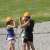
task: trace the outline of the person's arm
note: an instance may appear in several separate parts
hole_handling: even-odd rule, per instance
[[[10,25],[8,25],[7,28],[14,28],[14,26]]]
[[[30,25],[29,20],[20,26],[22,27],[20,28],[23,28],[29,25]]]
[[[11,27],[16,27],[16,21],[13,20],[13,26]]]

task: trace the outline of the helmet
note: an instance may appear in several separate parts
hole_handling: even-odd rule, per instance
[[[26,16],[30,16],[30,13],[29,12],[25,12],[24,14],[24,18]]]
[[[6,18],[6,22],[9,22],[7,21],[13,20],[12,17],[11,18],[10,16]]]

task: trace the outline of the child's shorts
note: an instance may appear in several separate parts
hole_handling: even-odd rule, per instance
[[[22,41],[25,43],[29,42],[27,41],[33,42],[33,35],[28,35],[30,36],[22,37]]]
[[[10,37],[8,38],[7,39],[7,40],[9,44],[13,44],[14,46],[15,42],[15,38],[14,37]]]

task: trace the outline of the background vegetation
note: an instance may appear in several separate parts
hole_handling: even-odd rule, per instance
[[[50,21],[50,0],[0,0],[0,27],[6,26],[5,25],[5,20],[6,16],[13,16],[17,21],[18,22],[20,16],[23,16],[23,13],[26,11],[30,11],[31,14],[33,19],[36,21],[34,22],[41,22],[46,21]]]

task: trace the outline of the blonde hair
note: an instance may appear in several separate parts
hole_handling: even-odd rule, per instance
[[[11,20],[13,20],[13,17],[11,16],[7,16],[6,19],[6,25],[10,25],[11,24]]]
[[[6,18],[6,22],[11,21],[9,20],[13,20],[13,17],[11,16],[7,16]]]
[[[25,16],[30,16],[30,13],[29,12],[25,12],[24,15]]]

